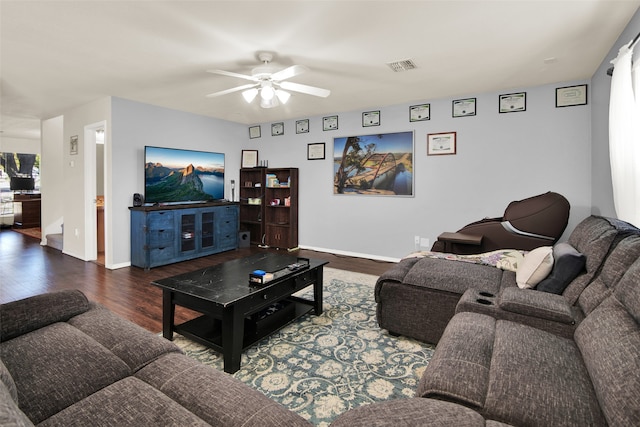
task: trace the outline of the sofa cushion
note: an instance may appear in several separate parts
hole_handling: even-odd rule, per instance
[[[391,425],[406,427],[422,427],[426,426],[433,427],[485,427],[492,426],[497,427],[501,423],[491,424],[491,420],[485,424],[485,420],[480,414],[466,407],[452,403],[433,399],[413,398],[409,399],[398,399],[362,406],[343,413],[331,423],[331,427],[387,427]]]
[[[600,272],[584,290],[581,294],[578,300],[578,304],[584,313],[588,314],[592,311],[611,294],[622,277],[633,263],[640,257],[640,236],[636,235],[632,235],[623,239],[618,243],[605,260],[601,268]]]
[[[10,392],[7,388],[4,383],[0,382],[0,426],[13,427],[31,427],[34,425],[19,408]]]
[[[69,324],[75,327],[95,340],[125,362],[133,372],[135,372],[158,357],[169,352],[182,352],[179,348],[172,342],[150,332],[133,323],[118,316],[104,307],[92,304],[93,308],[86,312],[69,320]]]
[[[567,243],[558,243],[553,248],[553,254],[554,264],[549,276],[541,281],[536,287],[537,290],[545,292],[557,294],[559,295],[563,293],[568,284],[584,271],[586,259],[584,255],[577,251],[574,247]]]
[[[83,293],[77,290],[64,290],[35,296],[2,305],[0,312],[0,343],[15,337],[35,330],[52,323],[65,321],[76,315],[87,311],[90,307],[89,302]]]
[[[133,377],[127,377],[104,388],[43,421],[39,426],[46,427],[79,427],[99,425],[148,427],[161,426],[210,426],[208,424],[162,393],[149,385]]]
[[[298,426],[309,427],[311,424],[298,415],[227,374],[204,365],[183,355],[171,353],[161,357],[138,372],[135,377],[146,382],[212,425],[225,426],[261,427],[267,425]],[[194,387],[194,384],[207,384],[207,387]]]
[[[0,344],[0,357],[11,374],[17,389],[19,407],[34,423],[38,423],[65,408],[131,373],[130,367],[103,346],[82,332],[66,323],[54,323]]]
[[[460,313],[454,316],[439,343],[433,358],[422,376],[418,390],[419,396],[449,400],[475,409],[487,418],[515,425],[589,425],[596,426],[605,424],[596,396],[579,350],[572,340],[560,337],[519,323],[499,320],[492,324],[488,316],[472,313]],[[484,325],[480,331],[477,325]]]
[[[553,248],[549,246],[543,246],[535,249],[526,254],[523,261],[516,271],[516,280],[518,287],[522,289],[533,288],[541,281],[548,276],[552,269],[554,260],[552,252]]]
[[[623,426],[640,425],[640,363],[640,261],[636,261],[620,281],[613,294],[588,315],[575,331],[575,340],[581,351],[605,416],[609,425]]]

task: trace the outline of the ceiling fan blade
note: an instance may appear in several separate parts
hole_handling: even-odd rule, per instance
[[[217,92],[216,92],[206,95],[207,98],[211,98],[220,96],[248,89],[255,87],[259,85],[258,83],[254,84],[249,84],[243,85],[225,90]]]
[[[272,74],[271,79],[275,81],[280,81],[285,80],[303,73],[309,70],[308,68],[302,65],[294,65],[285,69]]]
[[[242,74],[226,71],[222,70],[218,70],[211,69],[207,70],[206,71],[210,73],[222,75],[230,77],[234,77],[253,81],[257,81],[259,80],[253,77],[253,76]]]
[[[325,98],[329,96],[331,92],[330,90],[296,83],[290,82],[285,81],[280,83],[280,85],[283,89],[288,90],[299,92],[311,95]]]

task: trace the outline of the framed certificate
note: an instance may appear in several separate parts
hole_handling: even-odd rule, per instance
[[[276,136],[283,135],[284,133],[284,123],[282,122],[278,122],[280,123],[273,123],[271,126],[271,130],[272,136]]]
[[[308,146],[307,152],[308,156],[308,160],[316,160],[325,159],[325,143],[309,143]]]
[[[420,105],[415,105],[410,107],[410,122],[422,121],[426,120],[430,120],[430,104],[424,104]]]
[[[428,134],[427,139],[427,155],[443,155],[456,154],[456,132],[448,132],[444,133],[440,133]]]
[[[250,139],[259,138],[261,137],[261,128],[258,124],[257,126],[253,126],[249,127],[249,133]]]
[[[299,134],[304,133],[308,133],[309,131],[309,119],[302,119],[304,120],[300,120],[296,121],[296,133]]]
[[[338,117],[339,116],[335,115],[333,116],[323,117],[323,131],[327,131],[334,130],[338,129]]]
[[[242,168],[247,168],[256,167],[258,164],[258,151],[256,150],[242,150],[241,165]]]
[[[522,93],[503,94],[499,96],[499,113],[505,113],[526,111],[526,92],[520,92]]]
[[[561,87],[556,89],[556,108],[560,107],[564,107],[582,105],[587,105],[587,84],[581,85],[565,87]]]
[[[461,99],[452,101],[452,117],[457,117],[476,116],[476,98],[468,98],[466,99]]]
[[[364,127],[375,126],[379,126],[380,124],[380,112],[379,110],[377,111],[371,111],[362,113],[362,126]]]

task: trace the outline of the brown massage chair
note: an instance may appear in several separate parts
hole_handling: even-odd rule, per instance
[[[468,224],[454,233],[448,232],[442,233],[432,247],[432,251],[460,254],[476,254],[501,249],[516,249],[529,251],[541,246],[552,246],[560,238],[568,223],[570,205],[566,198],[557,193],[548,192],[543,194],[518,201],[511,202],[506,208],[503,216],[498,218],[488,218]]]

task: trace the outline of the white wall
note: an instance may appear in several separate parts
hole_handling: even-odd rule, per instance
[[[65,192],[63,166],[63,152],[64,147],[63,138],[63,131],[64,119],[62,115],[54,118],[42,121],[41,128],[42,149],[41,158],[46,160],[41,161],[41,217],[42,239],[43,244],[47,244],[46,235],[51,234],[58,234],[62,232],[61,226],[63,223],[65,206],[62,202]]]
[[[311,117],[309,134],[295,134],[295,120],[285,122],[285,135],[271,137],[270,123],[262,125],[262,137],[256,141],[261,159],[268,159],[270,167],[291,166],[300,168],[300,196],[299,239],[301,247],[386,259],[397,259],[414,250],[414,236],[418,235],[433,242],[442,231],[454,231],[468,223],[486,217],[500,216],[509,202],[549,191],[556,191],[567,197],[572,207],[568,231],[572,230],[579,221],[591,213],[591,194],[590,105],[560,108],[555,108],[555,88],[590,82],[578,81],[531,88],[520,88],[509,92],[527,91],[527,106],[525,112],[498,114],[498,93],[468,95],[477,98],[477,115],[473,117],[451,118],[451,99],[423,100],[431,105],[431,120],[423,122],[409,122],[409,106],[422,103],[415,102],[394,106],[370,108],[381,111],[381,126],[362,128],[362,111],[339,112],[339,130],[322,132],[322,117]],[[414,131],[414,197],[349,196],[333,194],[333,137],[405,131]],[[446,156],[426,156],[427,133],[457,131],[457,154]],[[306,160],[307,143],[326,142],[326,160]]]
[[[41,148],[39,139],[18,138],[6,137],[0,137],[0,152],[22,153],[29,154],[41,154]]]
[[[235,123],[113,97],[112,105],[111,148],[107,147],[108,167],[111,181],[107,183],[107,200],[111,201],[111,222],[107,229],[114,230],[111,249],[113,254],[112,268],[130,263],[130,215],[128,207],[132,205],[133,193],[144,193],[144,149],[145,145],[206,151],[221,152],[225,153],[225,197],[231,199],[229,183],[231,179],[238,181],[242,143],[248,136],[246,127]]]
[[[614,45],[592,78],[592,155],[593,185],[592,192],[593,214],[615,217],[616,216],[614,207],[609,157],[608,114],[610,93],[611,77],[605,72],[612,66],[610,61],[616,58],[620,48],[632,40],[640,31],[640,9],[639,9]],[[634,59],[636,64],[640,59],[640,42],[634,48]]]
[[[64,123],[62,147],[62,159],[63,191],[61,201],[64,211],[64,222],[63,253],[85,260],[90,252],[85,244],[85,231],[88,219],[93,218],[86,213],[91,209],[96,210],[92,200],[85,200],[85,150],[84,127],[102,121],[111,122],[111,97],[105,97],[67,112],[64,115]],[[74,155],[70,154],[70,140],[71,136],[78,136],[78,154]],[[108,145],[110,132],[107,126],[106,132]]]

